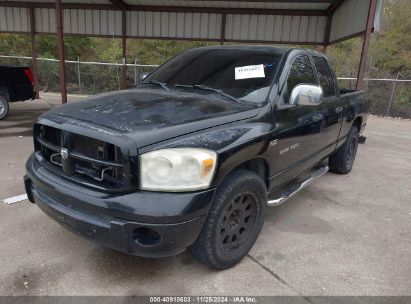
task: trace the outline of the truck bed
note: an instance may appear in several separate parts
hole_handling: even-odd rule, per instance
[[[352,89],[342,88],[338,91],[340,92],[340,96],[353,93],[359,93],[364,91]]]

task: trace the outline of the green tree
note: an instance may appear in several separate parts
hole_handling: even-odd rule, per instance
[[[376,70],[388,71],[392,72],[402,66],[402,70],[408,73],[411,69],[411,6],[409,0],[386,0],[384,10],[382,31],[374,36],[370,50],[370,58],[372,58],[372,68]]]

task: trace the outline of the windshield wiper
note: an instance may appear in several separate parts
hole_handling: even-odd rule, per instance
[[[143,82],[143,84],[155,84],[161,86],[164,90],[168,91],[171,90],[167,87],[167,83],[161,82],[157,80],[150,80],[146,82]]]
[[[238,103],[240,103],[240,101],[236,98],[230,95],[219,89],[214,88],[204,85],[199,84],[191,86],[191,87],[199,89],[204,90],[212,91],[220,94],[221,95],[225,96],[225,97],[234,101]],[[176,85],[179,86],[184,86],[188,87],[190,86],[183,85]]]

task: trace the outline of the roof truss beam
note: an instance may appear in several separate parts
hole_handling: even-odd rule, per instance
[[[338,9],[345,0],[334,0],[327,9],[328,14],[331,15]]]
[[[254,8],[256,9],[244,8],[220,8],[204,7],[160,6],[126,5],[126,9],[122,7],[121,1],[125,5],[127,4],[120,0],[109,0],[113,3],[115,2],[118,4],[92,4],[70,3],[62,3],[62,9],[80,9],[103,10],[120,10],[141,11],[164,12],[179,12],[202,13],[229,14],[241,14],[264,15],[280,15],[303,16],[327,16],[328,14],[326,10],[278,9],[262,9]],[[6,7],[41,8],[55,8],[55,4],[53,3],[20,2],[0,1],[0,6]]]
[[[310,16],[327,16],[327,10],[312,10],[290,9],[261,9],[253,8],[255,9],[247,8],[223,8],[201,7],[190,7],[168,6],[163,6],[159,7],[155,6],[150,6],[136,5],[134,6],[130,6],[129,10],[135,11],[139,11],[180,12],[203,13],[230,14],[235,14],[270,15],[287,15]]]
[[[223,1],[232,2],[248,2],[259,3],[257,2],[264,3],[308,3],[330,3],[334,0],[225,0]],[[189,1],[196,2],[203,1],[205,0],[191,0]]]
[[[61,5],[62,9],[86,9],[109,10],[119,10],[120,8],[112,4],[92,4],[70,3],[62,3]],[[0,1],[0,6],[7,7],[31,8],[55,8],[55,3],[35,2],[18,2],[4,1]]]
[[[128,4],[127,4],[122,0],[109,0],[112,4],[122,10],[127,10],[128,8]]]

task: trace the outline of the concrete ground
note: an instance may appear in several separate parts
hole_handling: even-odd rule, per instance
[[[213,271],[200,264],[187,253],[164,259],[148,259],[130,256],[100,247],[91,242],[82,239],[65,230],[39,210],[36,206],[25,201],[10,205],[0,203],[0,295],[228,295],[411,295],[411,121],[383,119],[371,116],[365,133],[368,137],[366,144],[360,146],[353,171],[346,176],[327,174],[280,207],[269,209],[261,235],[248,256],[234,268],[224,271]],[[10,116],[0,123],[0,148],[1,154],[0,200],[24,193],[22,181],[25,162],[32,150],[31,126],[37,116],[58,103],[58,95],[46,94],[43,100],[12,104]]]

